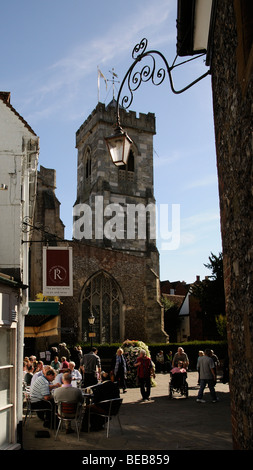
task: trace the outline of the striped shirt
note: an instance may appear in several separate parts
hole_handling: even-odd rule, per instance
[[[51,395],[50,394],[49,385],[48,381],[44,375],[38,377],[31,387],[31,402],[34,403],[43,400],[45,396]]]

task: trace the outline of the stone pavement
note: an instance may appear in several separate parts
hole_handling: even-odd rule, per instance
[[[215,389],[220,402],[212,403],[208,388],[203,395],[207,403],[196,403],[198,390],[197,381],[197,372],[188,372],[187,380],[189,387],[189,395],[188,399],[175,394],[173,399],[169,399],[168,394],[169,374],[156,374],[157,386],[151,388],[151,400],[147,402],[142,402],[139,388],[133,389],[128,389],[127,393],[123,395],[123,402],[120,412],[120,419],[124,433],[121,433],[117,419],[113,418],[110,425],[110,435],[107,439],[104,431],[86,433],[82,432],[79,442],[75,433],[66,435],[64,431],[60,432],[57,440],[54,439],[54,432],[50,430],[51,438],[35,438],[35,431],[44,429],[39,419],[35,416],[30,419],[28,426],[23,427],[23,451],[40,450],[73,450],[85,452],[120,450],[166,451],[187,450],[233,450],[232,443],[229,386],[218,381]]]

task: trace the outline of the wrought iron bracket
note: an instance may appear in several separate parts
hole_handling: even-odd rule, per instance
[[[117,111],[117,122],[116,126],[120,127],[120,121],[119,108],[128,109],[132,103],[133,99],[133,92],[139,88],[142,82],[148,82],[150,79],[155,86],[160,85],[164,80],[166,76],[166,71],[168,74],[169,80],[172,92],[175,94],[180,94],[187,90],[201,80],[211,73],[209,68],[208,71],[180,90],[176,90],[173,83],[172,74],[172,70],[177,67],[205,55],[204,53],[182,62],[178,64],[175,63],[177,58],[177,55],[171,66],[168,63],[164,55],[160,52],[156,50],[147,50],[148,42],[146,38],[143,38],[140,43],[136,44],[132,52],[133,63],[129,68],[122,82],[118,93],[116,109]],[[150,58],[151,64],[144,65],[140,70],[136,70],[136,66],[145,58]],[[165,65],[162,67],[156,68],[156,62],[155,57],[161,58]],[[128,94],[125,94],[120,101],[121,93],[126,82],[128,87]]]
[[[63,239],[55,234],[52,234],[46,227],[41,224],[34,225],[32,224],[31,223],[30,217],[25,217],[22,223],[22,231],[23,233],[27,233],[31,232],[35,230],[41,232],[44,236],[45,237],[41,240],[30,240],[32,239],[26,240],[22,240],[21,242],[22,244],[27,243],[43,243],[47,244],[54,242],[63,242],[68,240]]]

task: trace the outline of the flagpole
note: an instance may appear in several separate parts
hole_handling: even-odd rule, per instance
[[[98,104],[99,102],[99,96],[100,84],[100,80],[99,67],[97,66],[98,79],[97,83],[98,89]]]

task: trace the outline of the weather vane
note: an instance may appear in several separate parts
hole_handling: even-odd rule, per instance
[[[107,81],[111,81],[113,85],[113,99],[115,99],[115,81],[116,83],[120,83],[120,81],[119,80],[115,80],[115,78],[118,78],[118,75],[114,72],[114,68],[112,68],[112,71],[109,70],[110,74],[111,72],[112,77],[112,79]]]

